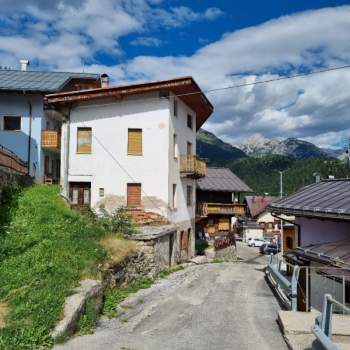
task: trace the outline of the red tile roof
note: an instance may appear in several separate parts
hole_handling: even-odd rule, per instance
[[[247,196],[245,197],[250,214],[252,218],[256,218],[259,214],[263,212],[269,204],[277,199],[277,197],[269,196]]]

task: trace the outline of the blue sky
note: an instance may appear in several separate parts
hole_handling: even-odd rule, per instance
[[[350,42],[347,37],[350,30],[350,1],[292,0],[201,1],[159,0],[1,0],[0,21],[0,65],[18,69],[18,59],[27,58],[31,61],[31,69],[45,69],[75,71],[107,72],[111,77],[113,84],[162,79],[184,75],[192,75],[204,90],[225,86],[274,78],[317,69],[350,64]],[[256,139],[298,137],[325,147],[336,147],[345,143],[350,134],[350,69],[315,76],[208,94],[216,110],[204,127],[230,143],[240,143],[252,136]]]

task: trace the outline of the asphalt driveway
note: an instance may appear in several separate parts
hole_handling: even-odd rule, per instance
[[[259,255],[258,249],[239,244],[238,253],[243,260],[237,263],[221,263],[192,266],[171,275],[166,279],[160,281],[149,289],[143,290],[128,298],[124,303],[125,314],[117,319],[101,319],[99,326],[94,334],[75,338],[62,345],[56,346],[55,350],[89,350],[95,349],[114,350],[197,349],[237,349],[282,350],[287,348],[276,323],[276,317],[279,306],[269,287],[265,282],[263,269],[265,265],[266,258]]]

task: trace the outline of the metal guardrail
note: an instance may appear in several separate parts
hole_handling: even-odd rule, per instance
[[[315,324],[312,328],[312,331],[318,340],[326,350],[337,350],[338,348],[332,340],[332,323],[333,305],[335,305],[346,313],[350,313],[350,309],[336,300],[329,294],[325,294],[324,304],[323,307],[322,314],[315,319]]]
[[[275,282],[275,286],[283,291],[286,297],[290,300],[291,304],[291,311],[297,311],[297,287],[299,276],[300,269],[298,265],[293,266],[293,271],[291,280],[287,279],[282,273],[281,270],[282,262],[282,258],[278,258],[277,264],[273,264],[273,255],[270,255],[269,261],[266,270],[266,274],[270,274]]]

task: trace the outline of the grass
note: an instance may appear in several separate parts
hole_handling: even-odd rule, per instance
[[[102,238],[99,242],[108,252],[108,257],[107,262],[117,263],[120,262],[127,256],[131,253],[136,252],[137,249],[136,242],[131,240],[124,240],[121,236],[117,236],[107,237]]]
[[[73,288],[77,286],[81,277],[96,277],[99,273],[96,267],[108,257],[107,246],[113,246],[114,259],[118,259],[118,254],[126,254],[130,246],[116,247],[121,243],[122,239],[114,240],[106,239],[105,232],[78,213],[69,209],[63,199],[58,196],[58,186],[37,185],[25,189],[20,192],[8,193],[1,204],[0,229],[0,305],[5,305],[2,315],[4,327],[0,327],[0,350],[44,349],[51,348],[53,341],[50,334],[56,323],[62,315],[62,311],[65,298],[72,293]],[[86,330],[89,326],[89,320],[82,320],[81,328]]]
[[[110,318],[120,316],[120,313],[116,310],[118,309],[118,305],[130,295],[135,293],[142,289],[146,289],[150,287],[154,284],[157,279],[166,277],[173,273],[184,269],[184,267],[178,264],[177,266],[165,269],[158,274],[155,278],[145,278],[145,277],[137,279],[131,283],[127,286],[122,288],[110,288],[105,291],[104,298],[104,302],[103,307],[102,314]],[[145,300],[141,299],[137,302],[140,304],[143,304]]]

